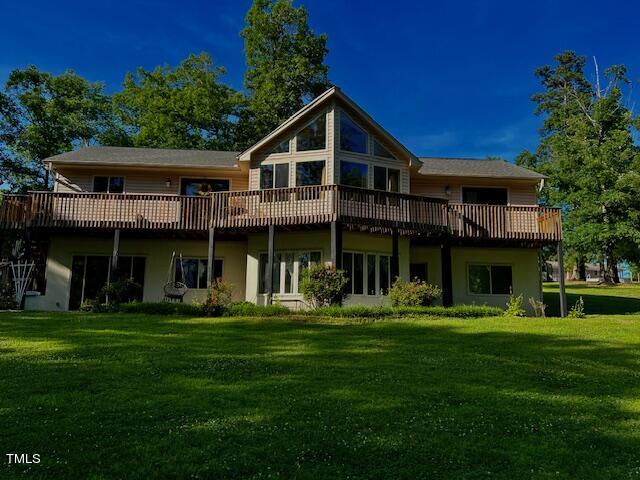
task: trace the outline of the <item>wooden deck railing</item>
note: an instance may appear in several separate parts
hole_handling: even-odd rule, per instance
[[[0,201],[0,228],[9,229],[22,228],[27,225],[38,228],[89,228],[145,230],[203,231],[211,226],[224,229],[248,229],[275,226],[323,224],[338,220],[346,224],[367,226],[374,230],[396,227],[409,234],[445,230],[460,238],[551,241],[559,241],[562,237],[560,214],[557,209],[534,206],[505,206],[449,204],[442,200],[413,195],[385,192],[334,185],[322,185],[264,190],[219,192],[205,197],[147,194],[68,193],[34,192],[29,195],[5,195]]]
[[[462,238],[524,240],[558,241],[562,239],[562,230],[560,213],[558,209],[538,206],[515,206],[464,204],[449,204],[449,226],[454,235]]]

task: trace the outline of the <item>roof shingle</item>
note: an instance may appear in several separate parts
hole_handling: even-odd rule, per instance
[[[151,166],[202,167],[236,167],[238,152],[230,151],[192,150],[123,147],[91,146],[49,157],[46,161],[61,164],[80,164],[127,165],[134,166],[138,165]]]
[[[502,178],[525,179],[538,180],[546,177],[541,174],[502,160],[492,159],[482,160],[478,159],[458,158],[418,157],[422,164],[419,173],[426,176],[447,176],[470,177]]]

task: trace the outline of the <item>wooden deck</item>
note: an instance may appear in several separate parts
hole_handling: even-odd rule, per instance
[[[224,230],[260,230],[272,225],[290,227],[321,225],[336,221],[374,231],[383,231],[396,227],[405,235],[419,235],[448,232],[459,238],[513,240],[528,240],[544,242],[556,242],[562,239],[560,212],[556,209],[534,206],[505,206],[449,204],[445,201],[421,196],[384,192],[334,185],[323,185],[265,190],[220,192],[204,197],[192,197],[175,195],[35,192],[28,195],[4,195],[0,205],[0,228],[7,229],[33,228],[112,229],[158,231],[204,231],[211,227]]]

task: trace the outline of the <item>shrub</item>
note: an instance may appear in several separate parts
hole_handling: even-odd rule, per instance
[[[206,300],[203,306],[205,315],[210,316],[220,316],[223,312],[224,308],[231,304],[231,299],[233,291],[233,285],[220,279],[213,283],[213,285],[209,288]]]
[[[398,277],[389,290],[389,297],[392,305],[398,307],[427,306],[431,306],[435,299],[439,298],[441,294],[440,288],[417,279],[413,281],[408,282]]]
[[[331,305],[341,305],[346,295],[345,290],[348,281],[343,271],[337,270],[333,267],[320,264],[314,264],[304,271],[299,288],[305,299],[311,306],[316,308]]]
[[[233,303],[224,308],[221,316],[230,317],[267,317],[291,315],[293,312],[287,307],[277,304],[260,306],[249,302],[241,302],[237,303]]]
[[[15,296],[15,292],[13,284],[10,280],[6,282],[0,282],[0,310],[10,310],[15,309],[18,307],[16,303]]]
[[[421,307],[399,307],[377,306],[354,305],[354,306],[343,307],[331,306],[298,312],[298,314],[312,316],[318,316],[340,318],[374,318],[397,317],[432,316],[458,318],[475,318],[500,315],[504,312],[498,307],[471,305],[461,305],[450,307],[435,306]]]
[[[585,318],[586,314],[584,310],[584,302],[582,296],[580,296],[574,307],[572,307],[568,314],[569,319],[570,318]]]
[[[524,317],[526,314],[525,310],[522,308],[523,302],[523,295],[521,294],[517,296],[511,294],[508,301],[506,305],[506,309],[504,312],[504,316],[513,317]]]
[[[96,305],[100,303],[107,303],[116,305],[133,302],[141,298],[143,289],[142,285],[130,279],[124,279],[113,282],[103,287],[98,294],[98,301]]]

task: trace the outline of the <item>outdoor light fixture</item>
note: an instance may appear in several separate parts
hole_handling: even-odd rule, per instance
[[[451,194],[451,188],[448,184],[446,187],[445,185],[444,191],[446,196],[450,196]]]
[[[165,182],[166,187],[169,188],[170,188],[172,183],[170,178],[167,178]]]

